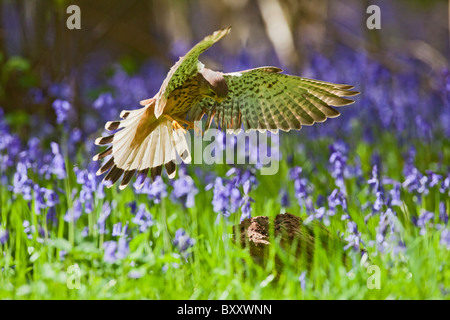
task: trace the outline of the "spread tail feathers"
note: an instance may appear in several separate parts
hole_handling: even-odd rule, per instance
[[[138,110],[122,111],[120,115],[123,120],[107,122],[105,126],[106,130],[120,130],[111,135],[96,139],[95,144],[100,145],[109,145],[108,148],[93,157],[94,162],[112,155],[97,172],[97,176],[107,172],[104,181],[110,182],[109,187],[115,184],[123,174],[123,176],[119,189],[123,189],[128,185],[135,174],[142,176],[140,189],[149,171],[152,179],[161,174],[163,165],[170,179],[176,175],[176,157],[178,153],[184,162],[190,162],[191,158],[186,139],[182,130],[173,128],[172,122],[164,117],[154,118],[154,98],[153,102]]]

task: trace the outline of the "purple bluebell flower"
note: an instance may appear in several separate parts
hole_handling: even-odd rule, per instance
[[[51,144],[52,152],[54,156],[51,165],[50,164],[51,173],[55,175],[58,179],[62,179],[66,178],[66,174],[65,163],[64,158],[60,152],[59,145],[55,142],[51,142]]]
[[[44,193],[47,189],[39,187],[39,185],[38,184],[34,184],[33,188],[34,190],[34,196],[35,202],[34,200],[35,208],[35,213],[38,215],[42,212],[40,211],[46,208],[46,205],[44,199]]]
[[[443,194],[443,193],[448,192],[449,196],[450,194],[450,173],[446,178],[442,180],[439,191]]]
[[[173,190],[171,196],[172,200],[175,201],[181,202],[185,208],[192,208],[195,204],[195,195],[199,192],[195,185],[194,181],[189,175],[185,175],[180,177],[176,180],[175,180],[173,184]]]
[[[129,253],[130,249],[129,248],[129,244],[125,237],[126,236],[123,236],[119,238],[117,246],[117,250],[116,257],[119,259],[125,259]]]
[[[137,202],[135,201],[131,201],[133,202],[128,202],[126,205],[126,207],[129,207],[131,211],[132,214],[135,215],[137,211]]]
[[[122,237],[126,235],[128,227],[128,221],[126,225],[122,227],[122,222],[119,222],[113,225],[112,237],[113,236],[122,236]]]
[[[34,225],[30,225],[32,224],[27,220],[24,220],[22,224],[23,228],[24,228],[24,232],[27,236],[28,239],[33,239],[33,235],[36,231],[36,229]]]
[[[108,201],[105,201],[102,206],[101,212],[97,222],[98,227],[100,235],[101,234],[105,234],[106,232],[106,220],[109,216],[110,215],[112,210],[111,205]]]
[[[28,200],[28,201],[32,200],[32,195],[33,185],[32,181],[28,177],[28,172],[27,168],[25,164],[21,162],[17,162],[16,172],[14,173],[13,180],[12,191],[16,194],[22,194],[24,200]]]
[[[291,204],[289,194],[286,190],[282,190],[280,193],[280,202],[281,206],[287,208],[291,206]]]
[[[420,234],[423,235],[426,233],[426,229],[429,223],[434,221],[434,213],[429,211],[423,210],[422,211],[418,218],[413,220],[414,224],[418,227],[420,228]]]
[[[251,202],[254,202],[254,199],[249,196],[249,192],[250,192],[252,186],[250,180],[248,180],[244,182],[243,187],[244,195],[242,198],[240,206],[241,206],[241,210],[242,214],[240,218],[241,223],[244,219],[252,217],[251,216]]]
[[[346,155],[348,148],[343,142],[336,142],[329,147],[331,153],[329,161],[332,166],[332,171],[331,171],[333,178],[334,176],[336,186],[346,195],[346,189],[345,185],[344,172],[346,169],[347,156]]]
[[[117,248],[117,244],[116,241],[107,241],[103,243],[104,253],[103,260],[106,262],[110,263],[114,263],[117,259],[116,252]]]
[[[375,202],[373,206],[373,209],[378,212],[379,211],[382,209],[385,204],[384,196],[383,192],[379,191],[377,191],[376,194],[376,198]]]
[[[307,204],[309,202],[311,203],[305,207],[307,207],[308,217],[302,222],[306,225],[310,224],[313,220],[317,220],[323,222],[325,226],[329,226],[330,224],[329,216],[327,211],[325,207],[321,207],[317,209],[314,208],[312,202],[308,201],[307,200]]]
[[[193,247],[195,243],[195,239],[190,238],[189,236],[184,229],[181,228],[176,231],[175,235],[175,239],[173,240],[173,244],[186,258],[187,254],[187,250],[192,247]]]
[[[137,193],[143,194],[147,194],[150,200],[151,199],[152,199],[154,203],[160,203],[162,199],[166,197],[168,194],[166,185],[162,179],[161,176],[157,176],[153,182],[151,184],[149,178],[145,178],[145,180],[143,186],[140,190],[136,190]],[[134,186],[137,187],[137,185]]]
[[[445,203],[442,200],[439,204],[439,217],[441,221],[445,224],[447,224],[449,219],[449,215],[446,209]]]
[[[389,203],[390,206],[401,206],[403,202],[402,203],[401,196],[401,184],[398,182],[394,182],[394,186],[392,190],[389,191],[390,196]]]
[[[141,272],[137,270],[132,270],[128,273],[128,277],[131,279],[139,279],[143,277],[141,276],[143,276]]]
[[[57,123],[60,124],[65,123],[68,118],[68,114],[71,109],[71,105],[68,101],[60,99],[58,99],[53,102],[52,106],[57,116]]]
[[[295,167],[291,169],[290,168],[289,175],[291,180],[294,180],[294,194],[300,206],[303,206],[306,199],[308,195],[311,191],[308,185],[307,186],[307,181],[306,179],[301,177],[301,176],[303,169],[300,167]]]
[[[75,223],[81,216],[82,212],[82,205],[79,199],[75,199],[74,204],[73,202],[73,207],[69,209],[66,213],[64,217],[64,221],[67,222],[71,222]]]
[[[140,204],[135,216],[132,220],[132,222],[140,226],[139,227],[140,232],[144,232],[150,227],[154,224],[153,218],[151,214],[148,212],[145,204]]]
[[[0,223],[0,244],[3,245],[7,242],[9,237],[9,233],[7,229],[2,227]]]
[[[334,189],[332,193],[327,197],[328,202],[328,206],[327,215],[329,216],[333,216],[336,214],[337,208],[339,205],[346,214],[347,212],[347,203],[346,196],[338,189]]]
[[[380,184],[378,174],[378,166],[376,165],[375,164],[372,168],[372,178],[367,181],[368,183],[372,188],[372,190],[378,191],[379,189]]]
[[[63,250],[60,250],[59,255],[59,257],[60,261],[64,261],[65,259],[66,254],[67,256],[67,251]]]
[[[361,232],[359,232],[356,223],[353,221],[348,221],[347,224],[347,230],[349,233],[345,240],[348,242],[344,248],[344,250],[349,250],[347,249],[352,248],[356,251],[360,251],[360,243],[362,243],[361,238]]]
[[[427,169],[426,173],[428,177],[429,187],[431,188],[439,184],[439,183],[442,179],[442,176],[433,172],[434,171],[428,170]]]
[[[242,199],[240,191],[236,185],[231,181],[220,177],[216,177],[213,186],[214,186],[213,193],[213,198],[212,202],[213,206],[213,211],[226,217],[228,217],[232,213],[236,212],[239,207],[241,203]]]
[[[81,141],[82,140],[82,136],[83,134],[81,129],[79,128],[74,128],[71,132],[69,137],[69,141],[71,144],[75,144]]]
[[[446,228],[441,232],[440,245],[444,246],[448,250],[450,250],[450,229]]]
[[[72,96],[72,91],[70,86],[66,83],[54,83],[52,84],[51,84],[48,91],[50,96],[61,99],[66,100],[70,99]]]
[[[122,222],[119,222],[113,225],[112,236],[119,236],[121,235],[122,227]]]
[[[114,102],[114,98],[113,98],[111,93],[110,92],[106,92],[99,95],[99,97],[94,101],[93,106],[95,109],[100,110],[107,108],[113,104]]]
[[[300,281],[300,286],[303,291],[305,291],[306,287],[306,271],[305,271],[301,273],[298,279],[299,283]]]
[[[81,233],[82,237],[87,237],[89,234],[89,227],[85,226],[87,227],[84,227]]]

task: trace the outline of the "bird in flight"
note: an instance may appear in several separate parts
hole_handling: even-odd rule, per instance
[[[353,86],[332,83],[284,74],[278,67],[264,67],[229,73],[218,72],[207,68],[198,60],[198,56],[230,32],[230,27],[214,32],[197,44],[171,68],[159,91],[154,97],[141,101],[142,108],[135,110],[123,110],[120,115],[123,120],[106,122],[105,128],[112,131],[121,129],[114,134],[96,139],[94,143],[101,146],[108,145],[107,149],[94,156],[94,162],[111,156],[98,170],[97,175],[107,173],[104,179],[110,188],[123,176],[119,188],[124,189],[130,182],[134,175],[145,177],[150,173],[152,179],[161,174],[164,166],[170,179],[175,176],[177,154],[186,163],[190,163],[191,159],[185,134],[186,129],[202,130],[193,124],[207,114],[206,131],[214,118],[217,126],[230,133],[239,133],[243,127],[245,131],[254,130],[275,132],[301,129],[302,125],[309,125],[339,116],[339,112],[331,106],[341,107],[355,102],[344,97],[354,96],[360,93],[352,90]],[[144,182],[142,178],[140,188]]]

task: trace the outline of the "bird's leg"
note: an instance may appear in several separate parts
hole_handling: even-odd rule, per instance
[[[183,130],[183,133],[186,133],[186,131],[184,127],[178,122],[182,122],[178,120],[180,119],[176,119],[172,116],[168,114],[164,114],[163,116],[172,121],[172,125],[174,130],[180,129]]]
[[[199,136],[202,135],[203,135],[202,129],[200,127],[196,126],[194,122],[191,122],[177,116],[171,115],[165,115],[167,118],[175,122],[174,127],[175,129],[175,125],[181,126],[180,125],[179,123],[186,125],[186,129],[194,129],[195,134]]]

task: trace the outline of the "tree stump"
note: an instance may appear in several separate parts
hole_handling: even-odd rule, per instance
[[[278,214],[273,220],[266,216],[258,216],[243,220],[239,225],[234,227],[234,240],[239,233],[240,243],[242,247],[249,247],[249,251],[254,261],[262,266],[264,266],[268,259],[271,245],[270,240],[270,229],[273,223],[274,239],[279,239],[279,243],[285,253],[285,257],[293,254],[297,260],[301,258],[306,263],[306,267],[310,268],[313,258],[316,241],[320,241],[320,244],[325,250],[338,248],[342,249],[345,244],[343,240],[336,235],[331,234],[323,224],[315,220],[306,226],[301,218],[288,213],[283,214]],[[276,269],[280,271],[284,265],[283,258],[276,254],[275,259]],[[343,254],[344,263],[347,260]]]

